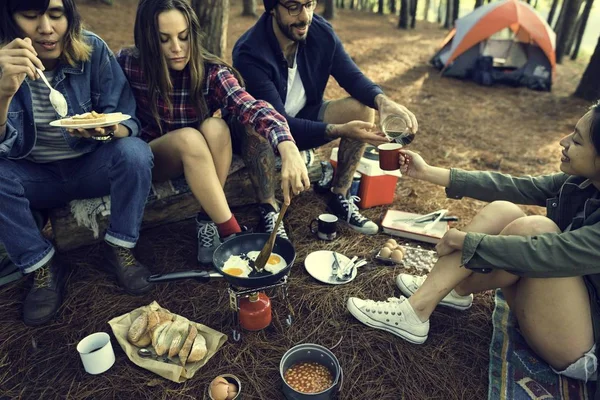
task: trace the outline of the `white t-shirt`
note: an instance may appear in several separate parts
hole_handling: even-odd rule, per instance
[[[304,107],[307,101],[306,94],[300,75],[297,70],[297,64],[296,60],[297,54],[297,48],[294,58],[294,64],[292,68],[288,68],[287,94],[285,104],[285,112],[291,117],[295,117]]]

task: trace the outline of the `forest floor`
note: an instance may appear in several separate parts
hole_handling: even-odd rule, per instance
[[[403,270],[370,263],[349,286],[325,287],[311,278],[303,268],[303,260],[312,250],[327,249],[369,258],[389,238],[383,234],[367,238],[344,228],[338,241],[323,246],[308,235],[307,223],[324,209],[325,199],[311,191],[295,199],[286,219],[297,253],[289,290],[297,321],[289,328],[284,326],[285,305],[273,297],[274,323],[262,332],[245,332],[239,344],[230,339],[195,377],[183,384],[172,383],[133,365],[113,339],[117,360],[114,368],[100,376],[85,375],[75,348],[78,340],[95,331],[109,331],[107,320],[155,300],[165,308],[228,334],[231,330],[226,283],[217,281],[204,285],[188,281],[161,285],[144,297],[129,297],[119,290],[114,281],[97,267],[102,263],[99,245],[70,252],[65,258],[73,268],[69,281],[69,293],[57,320],[41,328],[28,328],[21,322],[20,305],[30,286],[22,281],[0,288],[0,338],[0,398],[147,399],[206,398],[206,386],[217,374],[233,373],[243,381],[243,399],[273,400],[281,398],[278,365],[282,354],[296,343],[311,342],[330,347],[341,341],[334,350],[344,369],[345,380],[339,399],[483,399],[487,397],[489,349],[493,300],[491,292],[476,295],[473,309],[463,313],[442,308],[432,313],[430,339],[422,346],[413,345],[385,332],[375,331],[360,324],[345,309],[345,299],[351,295],[382,300],[396,293],[393,277]],[[483,87],[471,82],[439,77],[439,72],[427,63],[446,33],[437,24],[418,22],[415,30],[397,30],[395,17],[342,10],[332,22],[346,49],[365,74],[382,87],[388,96],[412,110],[419,120],[419,132],[411,147],[433,165],[471,169],[489,169],[518,175],[548,173],[559,170],[560,138],[569,133],[590,104],[571,97],[585,67],[586,60],[558,65],[553,92],[537,92],[523,88]],[[196,268],[194,222],[190,220],[144,232],[138,244],[140,259],[156,273]],[[394,205],[367,209],[364,214],[378,222],[387,208],[424,213],[443,208],[460,217],[460,228],[485,204],[477,200],[447,200],[441,187],[402,178],[398,183]],[[87,28],[102,36],[114,51],[133,42],[133,27],[137,0],[116,0],[112,7],[95,0],[79,0],[78,4]],[[241,0],[232,0],[228,30],[228,49],[255,20],[241,16]],[[256,208],[248,207],[234,211],[242,224],[253,225],[257,222]],[[332,79],[325,95],[329,100],[347,95]],[[527,213],[544,213],[542,208],[526,207]]]

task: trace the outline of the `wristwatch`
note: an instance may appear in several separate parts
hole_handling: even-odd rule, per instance
[[[99,141],[109,141],[113,139],[114,137],[114,131],[109,131],[105,134],[107,135],[92,136],[92,139]]]

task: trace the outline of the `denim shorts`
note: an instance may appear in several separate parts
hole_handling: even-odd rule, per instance
[[[562,371],[558,371],[552,368],[555,373],[586,382],[589,381],[597,381],[597,370],[598,362],[595,353],[596,347],[595,343],[592,348],[579,359]]]

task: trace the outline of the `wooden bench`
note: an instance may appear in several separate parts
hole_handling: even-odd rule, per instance
[[[200,209],[199,204],[187,186],[184,179],[172,181],[180,186],[177,193],[165,197],[155,198],[150,197],[146,205],[141,230],[194,217]],[[71,205],[51,210],[49,214],[54,239],[56,247],[62,251],[70,250],[102,240],[103,232],[108,225],[108,216],[97,215],[97,219],[100,235],[96,239],[90,228],[78,224],[71,211]],[[256,198],[247,171],[240,158],[235,156],[225,187],[225,193],[231,208],[256,203]],[[307,166],[311,182],[315,182],[322,178],[322,168],[319,158],[312,153],[312,162]]]

